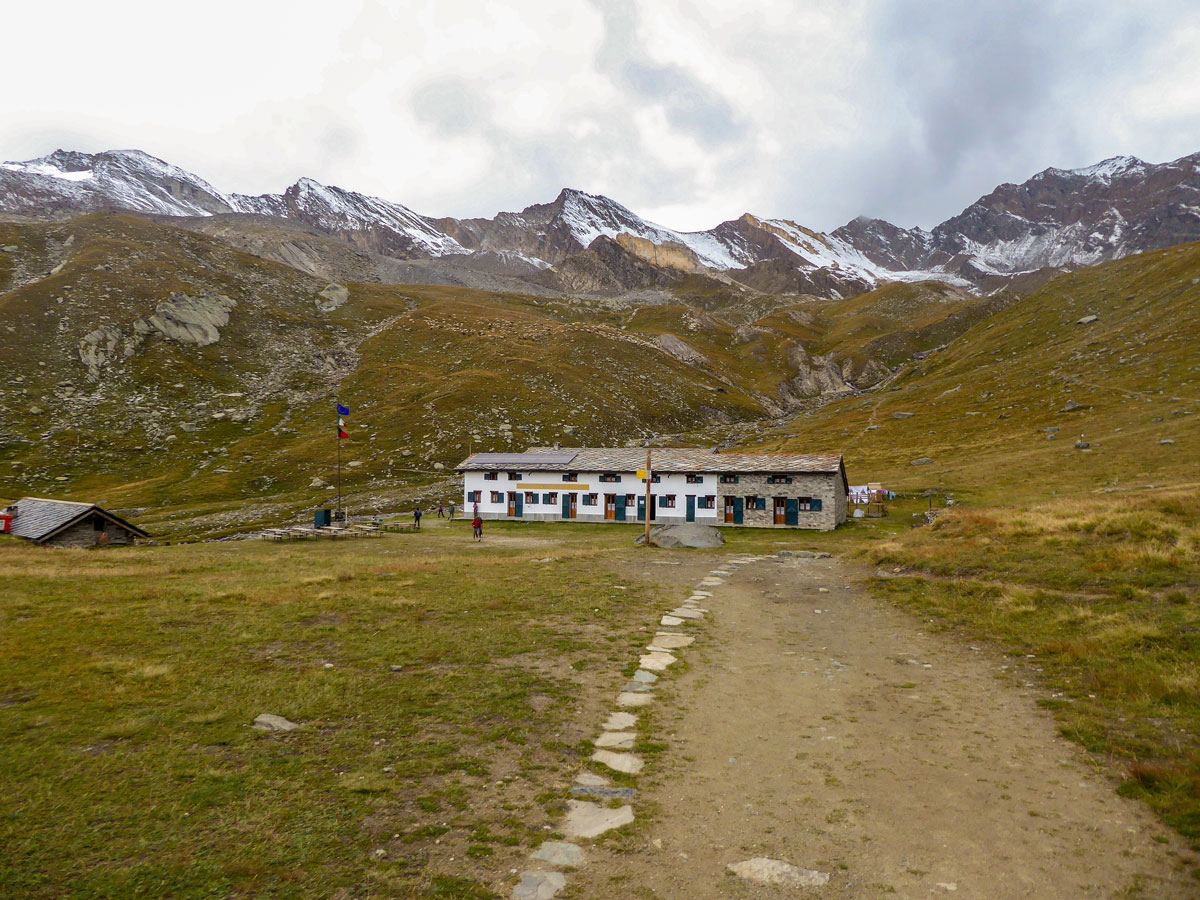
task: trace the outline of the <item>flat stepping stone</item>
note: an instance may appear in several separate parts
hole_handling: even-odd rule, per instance
[[[780,860],[759,857],[728,865],[727,869],[743,879],[764,884],[794,887],[818,887],[826,885],[830,878],[829,874],[813,870],[803,869]]]
[[[731,571],[723,570],[714,570],[709,573],[713,576],[724,577],[728,577],[733,574]]]
[[[534,860],[548,863],[552,865],[577,867],[585,863],[585,854],[579,845],[567,842],[557,841],[546,841],[529,857]]]
[[[651,672],[640,669],[634,673],[633,680],[639,682],[647,684],[653,684],[658,680],[658,676]],[[666,651],[658,651],[662,653]]]
[[[562,873],[554,872],[527,871],[521,873],[521,880],[513,891],[512,897],[516,900],[550,900],[566,885],[566,878]]]
[[[621,692],[617,697],[617,702],[618,706],[629,708],[639,707],[647,705],[651,702],[653,696],[651,692],[642,693],[628,692]]]
[[[596,837],[608,831],[633,822],[635,817],[631,806],[627,805],[615,809],[588,801],[567,799],[568,810],[563,823],[564,832],[568,837],[586,839]]]
[[[572,795],[593,797],[600,799],[620,799],[631,800],[636,794],[636,788],[624,788],[580,785],[574,785],[568,790]]]
[[[577,775],[575,780],[578,785],[591,786],[603,786],[611,784],[611,780],[604,776],[590,772],[582,772]]]
[[[622,731],[631,729],[637,723],[637,717],[631,713],[623,712],[613,712],[601,727],[605,730],[610,731]],[[581,783],[587,783],[578,779]]]
[[[678,633],[659,632],[654,636],[653,643],[655,647],[667,649],[673,649],[685,647],[691,645],[695,640],[694,636]]]
[[[628,681],[622,688],[623,691],[628,692],[646,692],[654,690],[651,685],[637,681]]]
[[[699,582],[699,586],[719,586],[724,584],[723,580],[716,578],[706,578]]]
[[[703,618],[703,612],[697,610],[682,607],[671,611],[670,616],[683,619],[699,619]]]
[[[636,736],[633,732],[604,732],[595,740],[595,748],[626,749],[632,749],[634,740]]]
[[[608,750],[597,750],[592,754],[591,759],[624,774],[635,775],[644,767],[644,762],[635,755],[628,753],[620,753]]]
[[[683,620],[682,618],[670,615],[664,615],[660,621],[660,625],[665,626],[677,626],[683,624]]]
[[[661,651],[644,654],[639,658],[639,668],[659,673],[664,670],[676,661],[676,657],[669,653]]]
[[[704,591],[698,590],[693,590],[693,596],[698,597],[709,598],[712,596],[711,592]]]

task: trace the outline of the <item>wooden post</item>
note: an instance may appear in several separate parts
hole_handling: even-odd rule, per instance
[[[650,533],[651,507],[652,502],[651,491],[652,476],[651,461],[651,451],[647,447],[646,468],[645,519],[644,546],[650,547]]]

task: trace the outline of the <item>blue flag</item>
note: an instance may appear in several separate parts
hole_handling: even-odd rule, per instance
[[[338,403],[337,406],[337,411],[340,416],[346,416],[350,414],[350,409]]]

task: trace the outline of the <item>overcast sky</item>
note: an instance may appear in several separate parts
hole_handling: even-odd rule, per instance
[[[211,0],[201,3],[60,1],[6,5],[0,76],[0,159],[29,159],[61,147],[91,151],[135,146],[198,174],[224,192],[278,192],[302,176],[399,201],[426,215],[485,216],[552,199],[563,185],[608,195],[662,225],[697,230],[748,211],[828,230],[861,213],[929,228],[1004,181],[1021,181],[1049,165],[1071,169],[1124,153],[1158,163],[1200,150],[1200,3],[1195,0],[791,0],[412,0],[408,2]]]

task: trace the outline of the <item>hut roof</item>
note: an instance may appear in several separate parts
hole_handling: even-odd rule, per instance
[[[91,514],[95,513],[143,538],[150,536],[147,532],[94,504],[69,501],[27,497],[20,500],[13,507],[14,514],[10,534],[37,543],[42,543]]]

